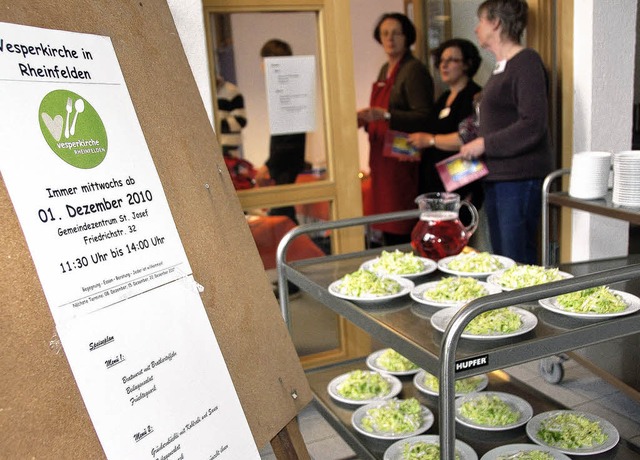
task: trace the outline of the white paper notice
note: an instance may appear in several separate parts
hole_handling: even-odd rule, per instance
[[[0,23],[0,169],[27,241],[42,285],[56,323],[101,308],[189,274],[191,270],[174,223],[165,195],[143,135],[110,39],[105,37]]]
[[[226,367],[197,292],[189,288],[193,284],[177,281],[108,308],[77,319],[58,329],[74,375],[106,455],[111,459],[168,460],[193,459],[213,460],[260,458]]]
[[[163,189],[142,132],[110,39],[105,37],[0,23],[0,170],[25,237],[66,354],[86,406],[107,457],[111,459],[181,460],[186,459],[259,459],[259,454],[200,297]]]
[[[264,63],[267,92],[267,97],[271,134],[276,135],[293,133],[310,132],[316,129],[315,115],[316,111],[316,72],[314,56],[287,56],[285,57],[269,57],[264,59]]]

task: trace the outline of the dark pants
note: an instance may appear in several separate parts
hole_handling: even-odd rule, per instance
[[[484,182],[485,194],[484,205],[488,220],[490,236],[493,252],[513,259],[518,262],[528,264],[538,264],[537,246],[538,236],[538,226],[541,215],[541,195],[542,179],[537,179],[518,181]]]

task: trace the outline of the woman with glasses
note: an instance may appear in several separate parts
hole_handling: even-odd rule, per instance
[[[492,75],[484,87],[480,112],[479,137],[461,147],[461,153],[468,158],[483,157],[490,172],[484,178],[485,204],[493,252],[509,257],[521,263],[537,264],[537,234],[541,211],[541,190],[543,178],[553,169],[548,121],[547,75],[541,58],[534,50],[524,47],[520,42],[527,23],[528,7],[525,0],[488,0],[479,5],[478,12],[478,21],[475,31],[479,44],[494,54],[497,62]]]
[[[480,53],[473,43],[465,39],[455,38],[442,43],[432,54],[442,82],[447,85],[447,89],[437,100],[429,120],[423,129],[428,126],[428,132],[419,132],[409,135],[409,142],[417,148],[425,149],[422,153],[420,183],[420,193],[446,191],[435,166],[436,163],[450,156],[459,150],[463,142],[459,129],[460,124],[474,113],[475,101],[482,88],[472,80],[481,63]],[[478,182],[474,182],[457,190],[463,199],[468,199],[478,208],[482,205],[483,198],[482,185]]]
[[[417,208],[413,199],[418,195],[419,162],[402,161],[394,157],[383,155],[385,136],[388,129],[410,133],[420,130],[427,121],[433,105],[433,81],[425,65],[412,55],[409,47],[416,41],[416,29],[405,15],[398,13],[387,13],[380,18],[374,30],[374,38],[382,47],[387,57],[387,62],[382,66],[377,79],[373,84],[369,107],[359,110],[357,114],[359,128],[363,126],[369,135],[370,147],[369,165],[370,169],[373,213],[384,213]],[[390,245],[409,242],[411,231],[416,221],[409,220],[379,224],[374,227],[383,232],[383,244]]]

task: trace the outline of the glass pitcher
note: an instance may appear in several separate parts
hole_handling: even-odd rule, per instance
[[[420,195],[415,200],[421,211],[420,219],[414,228],[411,235],[411,243],[413,248],[419,255],[436,261],[445,257],[459,254],[468,242],[478,225],[478,212],[474,205],[467,201],[461,201],[459,194],[444,192],[434,192]],[[472,216],[472,221],[466,228],[459,219],[459,210],[462,205],[467,206]]]

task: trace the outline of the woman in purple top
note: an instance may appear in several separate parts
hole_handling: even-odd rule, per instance
[[[537,231],[541,213],[541,188],[543,179],[552,169],[551,149],[548,122],[547,75],[540,56],[534,51],[521,45],[520,41],[527,22],[528,7],[525,0],[486,0],[478,7],[478,22],[475,31],[480,45],[494,54],[497,62],[495,70],[484,88],[480,111],[480,137],[462,146],[461,153],[468,158],[484,157],[490,173],[484,178],[485,196],[485,209],[487,214],[493,253],[507,256],[521,263],[536,264],[538,259],[537,246]]]

